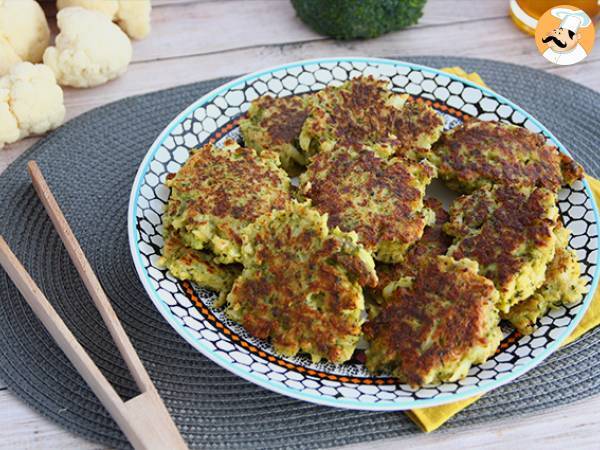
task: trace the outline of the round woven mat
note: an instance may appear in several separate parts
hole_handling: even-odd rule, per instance
[[[129,252],[126,223],[129,193],[138,165],[156,136],[169,121],[192,101],[227,80],[214,80],[122,100],[87,113],[69,122],[30,149],[0,176],[0,231],[67,324],[123,397],[136,395],[133,382],[29,182],[25,163],[30,159],[37,159],[139,354],[189,445],[198,448],[316,448],[385,438],[420,432],[404,414],[351,411],[322,407],[284,397],[244,381],[206,359],[179,337],[154,308],[137,278]],[[4,272],[0,270],[0,376],[21,399],[65,428],[111,447],[120,448],[129,446],[114,422],[40,324]],[[524,107],[557,135],[589,173],[600,176],[598,152],[600,113],[600,94],[576,84],[532,69],[484,60],[431,57],[404,59],[436,67],[459,65],[469,71],[477,71],[493,89]],[[600,328],[549,358],[545,363],[512,383],[490,393],[445,424],[446,429],[537,411],[600,393]]]

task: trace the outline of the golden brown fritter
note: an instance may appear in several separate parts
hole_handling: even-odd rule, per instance
[[[361,334],[362,314],[364,310],[362,286],[375,285],[377,281],[372,258],[357,241],[356,234],[328,229],[326,218],[308,205],[292,202],[287,208],[264,215],[244,231],[244,269],[242,275],[236,280],[228,297],[227,315],[244,326],[249,333],[261,339],[270,339],[276,351],[289,357],[301,351],[310,354],[315,362],[325,358],[335,363],[342,363],[351,357]]]
[[[309,156],[324,150],[330,150],[335,147],[358,148],[365,146],[377,146],[397,155],[420,159],[423,155],[439,137],[443,129],[443,119],[438,113],[423,104],[411,100],[407,94],[402,95],[392,92],[387,81],[376,79],[370,75],[352,79],[337,87],[327,87],[316,94],[315,104],[303,126],[300,138],[300,146]]]
[[[455,243],[447,253],[457,259],[469,258],[479,262],[480,273],[493,281],[500,294],[498,308],[503,312],[507,312],[510,307],[533,294],[543,283],[546,266],[553,259],[556,238],[554,232],[558,219],[558,210],[556,206],[556,194],[545,188],[505,186],[499,185],[492,188],[483,188],[471,194],[460,197],[453,203],[449,211],[450,220],[444,227],[444,231],[455,238]]]
[[[240,129],[246,146],[253,148],[259,152],[269,150],[278,153],[283,168],[294,174],[298,172],[300,167],[307,164],[306,156],[299,146],[298,140],[303,124],[309,113],[313,95],[308,94],[300,96],[290,96],[276,98],[268,95],[262,96],[253,101],[247,113],[247,117],[240,121]]]
[[[258,157],[255,150],[241,147],[230,139],[222,149],[210,144],[195,152],[178,172],[167,181],[167,185],[172,189],[163,221],[166,230],[171,228],[177,231],[186,245],[197,250],[208,250],[215,254],[217,263],[226,263],[241,262],[241,230],[261,215],[275,209],[283,209],[290,200],[290,183],[287,175],[278,165],[277,156],[271,152],[263,152]]]
[[[560,224],[554,232],[557,236],[555,256],[546,268],[544,284],[530,297],[511,307],[508,313],[502,314],[502,318],[506,319],[522,334],[527,335],[535,331],[535,326],[539,319],[545,315],[552,308],[577,302],[584,293],[586,284],[584,279],[580,277],[580,268],[575,251],[568,248],[569,231]]]
[[[241,272],[241,266],[237,264],[229,265],[225,265],[216,263],[213,255],[205,251],[195,250],[185,246],[179,237],[174,233],[167,233],[162,251],[162,255],[158,263],[161,266],[167,268],[172,275],[181,280],[190,280],[202,287],[215,291],[219,293],[219,298],[215,305],[217,307],[222,305],[235,279]]]
[[[321,212],[328,214],[328,223],[331,228],[338,227],[344,231],[356,231],[360,241],[368,251],[374,252],[374,257],[380,261],[395,262],[401,260],[407,248],[422,236],[424,228],[434,220],[432,212],[423,205],[424,190],[435,174],[435,168],[426,162],[414,162],[400,158],[384,159],[368,148],[357,149],[338,148],[312,157],[307,170],[300,178],[300,192],[312,201],[313,206]]]
[[[499,122],[489,122],[473,119],[443,134],[439,141],[434,145],[428,159],[438,167],[440,177],[447,183],[449,187],[460,192],[467,193],[486,185],[497,184],[513,185],[518,184],[537,187],[543,187],[557,192],[561,186],[572,183],[583,176],[583,169],[569,157],[559,152],[557,148],[547,144],[543,136],[523,128]]]
[[[437,199],[429,198],[424,201],[425,206],[432,210],[435,214],[436,219],[434,224],[429,225],[425,229],[423,235],[419,241],[409,248],[401,262],[392,264],[376,262],[376,270],[378,278],[378,285],[374,288],[368,288],[369,298],[379,303],[383,301],[383,290],[387,285],[404,277],[413,277],[436,256],[445,255],[452,242],[452,238],[443,231],[443,226],[448,220],[448,214],[444,209],[442,204]]]
[[[478,274],[477,262],[466,259],[458,261],[446,256],[436,256],[413,277],[403,278],[393,284],[385,303],[363,327],[368,344],[366,366],[370,371],[390,374],[414,386],[445,381],[454,381],[466,376],[471,365],[481,363],[494,354],[502,338],[496,306],[498,294],[492,282]]]

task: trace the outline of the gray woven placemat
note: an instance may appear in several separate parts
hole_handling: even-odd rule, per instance
[[[51,224],[31,188],[25,167],[27,159],[37,159],[135,346],[188,443],[194,448],[316,448],[385,438],[420,432],[404,414],[348,411],[322,407],[293,400],[252,385],[212,363],[185,343],[158,314],[139,283],[130,256],[126,228],[126,217],[130,188],[138,165],[158,133],[184,107],[225,80],[213,80],[123,100],[89,112],[69,122],[30,149],[0,176],[0,231],[74,333],[123,397],[136,393],[130,377]],[[28,308],[4,272],[0,270],[0,376],[19,397],[62,426],[91,439],[116,448],[128,447],[118,428]],[[600,175],[599,147],[600,95],[575,83],[531,69],[486,60],[429,57],[404,59],[436,67],[459,65],[469,71],[477,71],[492,88],[521,105],[541,120],[573,153],[590,174]],[[447,423],[444,430],[537,411],[600,393],[600,328],[549,358],[544,364],[508,385],[490,393]]]

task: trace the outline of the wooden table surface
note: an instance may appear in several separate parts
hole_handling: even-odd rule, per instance
[[[154,0],[152,15],[153,31],[147,39],[134,43],[133,60],[127,72],[120,78],[102,86],[86,90],[65,89],[67,120],[93,108],[125,97],[216,77],[239,74],[290,61],[315,57],[347,55],[377,56],[388,55],[440,55],[488,58],[530,66],[573,80],[600,92],[600,43],[596,40],[597,47],[585,61],[574,66],[553,66],[539,55],[533,40],[517,30],[507,15],[509,0],[429,0],[419,25],[369,41],[336,42],[316,34],[300,23],[288,0]],[[414,448],[432,449],[445,448],[600,448],[600,395],[571,405],[532,416],[498,421],[461,430],[443,431],[346,447],[353,449],[390,449],[405,445]],[[100,449],[105,447],[84,440],[49,421],[16,398],[0,380],[0,449]],[[0,150],[0,172],[39,138],[31,137]],[[51,24],[55,29],[53,5],[45,5]]]

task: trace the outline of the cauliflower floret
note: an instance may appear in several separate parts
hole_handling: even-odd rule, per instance
[[[151,29],[150,22],[151,5],[150,0],[119,0],[119,9],[116,16],[116,20],[119,26],[133,39],[143,39],[149,34]]]
[[[9,89],[0,88],[0,149],[7,143],[11,143],[16,141],[20,138],[20,133],[16,119],[10,110],[9,103],[10,93]]]
[[[21,61],[19,57],[15,52],[6,39],[2,36],[0,36],[0,77],[8,73],[11,66]]]
[[[86,9],[99,11],[109,16],[112,21],[114,19],[119,8],[119,0],[57,0],[57,9],[60,10],[70,7],[78,6]]]
[[[28,62],[20,62],[12,67],[9,73],[0,79],[0,147],[32,134],[40,134],[57,127],[63,122],[65,114],[62,90],[57,84],[52,71],[46,66],[42,64],[32,64]]]
[[[116,21],[119,26],[133,39],[143,39],[150,33],[150,22],[151,4],[150,0],[57,0],[57,9],[61,10],[68,7],[79,6],[90,10],[94,10],[102,12],[107,15],[110,19]]]
[[[5,40],[4,45],[8,44],[20,60],[34,62],[41,62],[43,53],[49,43],[50,33],[48,25],[43,11],[40,5],[34,0],[4,0],[0,2],[0,37]],[[0,65],[6,65],[5,60]],[[5,53],[0,53],[3,57]]]
[[[60,32],[56,39],[55,46],[47,48],[44,54],[44,63],[53,69],[59,84],[77,87],[89,87],[102,84],[121,75],[126,71],[132,55],[132,49],[130,40],[105,14],[79,7],[69,7],[60,11],[57,16],[58,25]]]

